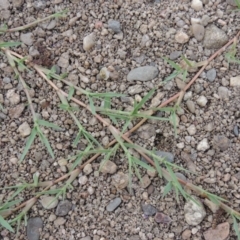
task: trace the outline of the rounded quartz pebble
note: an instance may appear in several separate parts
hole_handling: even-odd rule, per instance
[[[216,72],[215,68],[211,68],[213,69],[208,70],[206,74],[207,79],[211,82],[213,82],[215,80],[216,76]]]

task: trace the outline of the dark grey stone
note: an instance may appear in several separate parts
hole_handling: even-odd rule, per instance
[[[110,202],[107,206],[106,209],[108,212],[112,212],[120,205],[122,201],[121,198],[117,197],[119,198],[116,198],[111,201]]]
[[[68,214],[68,213],[72,208],[72,203],[70,201],[66,200],[62,201],[58,204],[56,211],[56,215],[59,216],[64,216]]]
[[[148,216],[152,216],[155,215],[158,210],[153,206],[149,204],[142,204],[141,208],[142,206],[142,210],[144,214],[144,215]]]
[[[239,135],[239,129],[237,125],[235,125],[233,129],[234,134],[237,138]]]
[[[27,222],[27,236],[28,240],[39,240],[40,236],[40,233],[39,228],[40,230],[43,226],[43,222],[41,218],[39,217],[35,217],[33,218],[29,218]]]

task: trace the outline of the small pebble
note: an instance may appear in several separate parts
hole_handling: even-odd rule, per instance
[[[141,205],[142,209],[142,210],[145,216],[152,216],[156,214],[158,210],[156,209],[158,208],[156,208],[150,204],[143,204]]]
[[[195,113],[195,105],[193,101],[189,100],[186,102],[186,104],[188,109],[191,113]]]
[[[192,8],[196,11],[201,11],[203,9],[203,5],[202,1],[198,0],[192,0],[191,7]]]
[[[208,101],[206,97],[204,96],[200,96],[196,101],[199,106],[204,107],[205,107]]]
[[[88,181],[88,178],[85,176],[80,176],[79,179],[80,180],[78,180],[81,185],[85,185]]]
[[[120,33],[121,31],[121,26],[119,21],[113,20],[112,19],[108,21],[108,28],[109,28],[115,33]]]
[[[41,218],[39,217],[32,217],[34,218],[29,218],[27,221],[27,236],[28,240],[39,240],[40,238],[40,232],[43,227],[43,222]]]
[[[122,201],[121,198],[120,199],[119,197],[114,199],[107,205],[106,209],[108,212],[112,212],[120,205]]]
[[[237,125],[235,125],[233,129],[233,132],[236,137],[240,136],[239,135],[239,129]]]
[[[175,39],[177,43],[183,44],[189,41],[189,37],[186,33],[182,32],[179,32],[175,35]]]
[[[201,140],[197,146],[197,150],[200,151],[205,151],[209,149],[210,147],[209,142],[208,144],[208,139],[207,138],[203,138],[205,139]]]
[[[203,26],[199,24],[193,24],[192,27],[192,31],[195,38],[199,41],[200,41],[202,40],[204,36],[205,30]]]
[[[83,43],[83,49],[86,51],[90,51],[95,45],[95,35],[96,34],[92,33],[90,34],[85,37],[84,36]]]
[[[70,210],[71,212],[72,207],[72,203],[70,201],[66,200],[62,201],[58,204],[56,211],[56,216],[63,216],[67,215]]]
[[[211,82],[213,82],[215,80],[216,76],[216,72],[215,68],[211,68],[213,69],[208,70],[206,74],[207,79]]]

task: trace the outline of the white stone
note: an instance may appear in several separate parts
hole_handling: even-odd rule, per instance
[[[56,197],[48,196],[43,196],[40,201],[41,205],[42,203],[43,208],[48,209],[52,209],[56,207],[58,203],[58,199]]]
[[[185,145],[184,146],[184,142],[182,142],[175,145],[180,149],[183,149]]]
[[[188,200],[184,207],[184,213],[186,222],[190,225],[195,226],[199,225],[202,221],[206,215],[206,212],[202,203],[195,197],[193,196],[191,197],[195,200]]]
[[[87,164],[83,169],[83,171],[86,175],[90,175],[88,174],[92,173],[93,169],[91,164]]]
[[[190,125],[187,129],[187,130],[190,135],[194,135],[196,133],[196,129],[195,125],[191,124],[193,125]]]
[[[9,89],[6,95],[7,99],[11,102],[10,103],[14,105],[19,103],[20,101],[20,95],[14,92],[16,91],[13,89],[10,90]]]
[[[89,51],[94,47],[95,43],[95,35],[96,34],[92,33],[90,34],[85,37],[84,36],[83,43],[83,48],[85,51]]]
[[[181,31],[182,32],[178,32],[175,36],[176,43],[177,42],[181,44],[183,44],[189,41],[189,36],[185,33]]]
[[[239,76],[233,77],[230,78],[230,86],[240,86],[240,74]]]
[[[192,8],[196,11],[201,11],[203,9],[203,5],[202,1],[198,0],[192,0],[191,7]]]
[[[185,93],[184,98],[185,101],[190,100],[188,99],[192,98],[192,93],[193,92],[189,91]]]
[[[86,176],[82,176],[78,178],[80,179],[78,180],[81,185],[85,185],[88,181],[88,178]]]
[[[208,144],[208,139],[207,138],[203,138],[205,139],[201,140],[197,146],[197,150],[200,151],[205,151],[209,149],[210,147],[209,142]]]
[[[121,190],[125,188],[125,186],[126,188],[129,182],[129,178],[128,175],[123,173],[124,172],[118,172],[117,174],[112,177],[112,183],[117,189]]]
[[[206,97],[204,96],[200,96],[197,100],[197,104],[202,107],[205,107],[208,101]]]
[[[113,162],[109,160],[107,161],[102,163],[102,165],[100,167],[100,171],[105,174],[109,173],[110,174],[114,174],[117,170],[117,165]]]
[[[31,129],[28,123],[26,122],[25,122],[19,126],[18,130],[20,134],[22,137],[26,137],[30,135],[31,131]]]

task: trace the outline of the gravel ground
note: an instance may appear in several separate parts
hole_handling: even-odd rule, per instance
[[[67,16],[63,19],[53,19],[21,32],[8,33],[0,38],[4,41],[12,40],[24,42],[16,51],[23,56],[30,55],[34,62],[47,67],[57,66],[60,73],[69,72],[68,80],[84,89],[100,92],[114,92],[125,93],[127,97],[115,99],[111,108],[124,110],[132,108],[134,100],[138,101],[172,72],[173,68],[163,60],[164,55],[179,64],[182,54],[192,61],[200,62],[206,60],[240,31],[240,11],[234,11],[234,1],[208,0],[181,0],[177,1],[153,0],[115,0],[111,1],[77,0],[0,0],[0,19],[11,28],[23,25],[61,10],[68,9]],[[134,176],[132,186],[132,192],[126,187],[128,168],[124,154],[119,152],[105,168],[102,174],[98,172],[100,159],[87,166],[73,183],[74,189],[68,192],[65,201],[53,201],[51,205],[44,203],[50,199],[42,199],[30,210],[27,228],[21,227],[18,234],[11,234],[5,230],[1,229],[0,239],[57,239],[104,240],[117,239],[142,240],[199,239],[211,240],[237,239],[232,227],[232,220],[226,214],[217,212],[205,202],[199,206],[181,199],[178,204],[173,191],[162,199],[165,182],[158,178],[154,172],[142,171],[143,184]],[[240,64],[228,64],[223,54],[212,61],[184,96],[178,115],[179,121],[177,137],[175,139],[173,126],[166,122],[148,121],[136,132],[130,138],[145,148],[168,152],[171,161],[192,171],[197,174],[178,173],[178,176],[222,197],[226,197],[235,210],[239,210],[240,196],[239,186],[240,176],[239,154],[240,150],[240,106],[239,102],[240,90]],[[78,130],[71,118],[57,106],[60,102],[56,93],[36,72],[24,72],[23,76],[28,84],[36,112],[44,119],[53,122],[66,130],[61,132],[45,129],[44,132],[48,137],[55,154],[55,160],[51,158],[39,139],[35,140],[24,162],[19,165],[18,161],[33,123],[31,114],[27,106],[27,100],[21,84],[17,81],[5,58],[0,55],[0,102],[4,108],[0,113],[0,143],[1,149],[0,160],[0,186],[8,186],[24,181],[31,181],[33,174],[38,170],[41,181],[56,179],[68,171],[67,157],[73,155],[77,150],[71,146]],[[84,110],[80,110],[76,115],[87,130],[93,134],[103,145],[107,145],[113,136],[94,118]],[[184,87],[186,83],[176,78],[157,90],[151,104],[166,100]],[[5,199],[9,191],[1,190],[0,199]],[[58,87],[68,91],[68,87],[59,82],[55,81]],[[187,83],[194,75],[193,68],[186,79]],[[32,196],[30,191],[24,193],[24,199]],[[85,142],[81,142],[77,149],[84,148]],[[78,99],[86,100],[83,96],[77,93]]]

